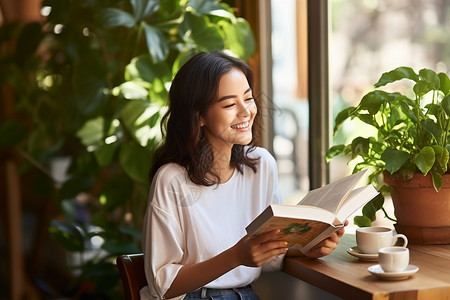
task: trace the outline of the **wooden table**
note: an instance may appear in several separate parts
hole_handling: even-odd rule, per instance
[[[354,235],[344,234],[337,249],[331,255],[315,260],[300,258],[286,258],[283,271],[330,293],[345,299],[428,299],[433,300],[450,299],[450,245],[408,245],[410,252],[410,263],[419,267],[419,271],[407,279],[401,280],[384,280],[376,277],[368,272],[368,267],[379,262],[362,261],[346,252],[348,248],[356,245]]]

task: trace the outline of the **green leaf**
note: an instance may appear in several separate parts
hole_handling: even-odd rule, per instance
[[[127,144],[122,144],[119,153],[119,159],[120,165],[127,175],[134,180],[142,183],[146,183],[149,179],[149,174],[151,158],[150,153],[147,149],[133,143],[129,143]]]
[[[376,220],[376,212],[380,210],[383,207],[384,203],[384,198],[383,196],[380,192],[379,194],[365,205],[362,210],[362,214],[366,217],[372,222]]]
[[[73,223],[65,221],[51,220],[50,228],[49,229],[53,236],[58,242],[60,244],[69,251],[74,252],[80,252],[84,251],[84,233],[81,228],[77,226]]]
[[[388,170],[391,174],[398,170],[409,158],[410,154],[404,151],[402,151],[389,147],[382,153],[381,158],[381,160],[385,162],[386,166],[385,166],[387,171]]]
[[[435,154],[434,149],[430,146],[426,146],[421,149],[421,150],[417,155],[415,158],[415,163],[416,165],[423,174],[426,175],[430,170],[433,166],[435,161]]]
[[[130,28],[136,25],[136,20],[133,15],[132,15],[127,12],[120,9],[114,8],[105,8],[100,14],[101,23],[102,21],[106,27],[113,27],[124,26]]]
[[[144,28],[147,44],[148,49],[152,59],[155,64],[164,60],[165,60],[169,52],[168,40],[165,37],[162,31],[156,27],[149,25],[144,22]]]
[[[440,190],[443,184],[443,176],[440,174],[435,172],[431,172],[432,176],[432,180],[433,184],[435,190],[438,191]]]
[[[349,145],[345,145],[344,149],[343,150],[343,154],[346,155],[350,155],[352,152],[352,146],[350,143]]]
[[[117,143],[113,143],[111,144],[104,144],[99,146],[94,150],[94,154],[98,163],[100,167],[104,167],[108,166],[113,162],[114,156],[118,147]]]
[[[391,192],[392,188],[392,187],[389,186],[385,184],[384,185],[383,184],[379,190],[379,192],[383,195],[389,194]],[[384,200],[383,198],[383,202],[384,204]]]
[[[85,115],[91,115],[103,105],[107,101],[108,97],[105,93],[108,87],[105,79],[106,75],[104,67],[99,61],[96,61],[93,56],[92,58],[82,59],[79,63],[75,64],[74,71],[73,90],[75,93],[75,98],[76,104],[80,112],[81,112]]]
[[[436,73],[433,70],[425,68],[419,71],[419,76],[424,80],[428,82],[433,90],[441,88],[440,87],[440,79]]]
[[[384,203],[384,197],[380,192],[378,195],[369,202],[376,211],[380,210],[383,207]]]
[[[379,90],[375,90],[366,94],[361,100],[360,105],[361,109],[366,109],[370,114],[375,115],[379,110],[382,104],[383,104],[388,101],[387,100],[387,92]]]
[[[128,81],[142,81],[147,82],[151,84],[156,80],[160,80],[164,82],[170,82],[172,74],[169,65],[164,61],[157,63],[153,63],[152,59],[150,55],[142,55],[132,59],[132,61],[126,66],[125,73],[125,79]]]
[[[368,217],[364,216],[355,216],[354,219],[354,224],[360,227],[370,227],[372,223],[372,222]]]
[[[224,8],[215,0],[190,0],[188,4],[191,7],[199,14],[210,14],[215,11],[220,10],[224,10]]]
[[[427,131],[435,138],[436,142],[436,143],[440,143],[441,138],[442,134],[442,129],[431,119],[424,119],[426,120],[422,120],[421,123],[422,127]]]
[[[391,128],[400,123],[406,120],[407,117],[406,116],[403,112],[400,106],[396,105],[395,106],[391,106],[391,111],[389,115],[388,116],[387,122],[390,126],[390,128]]]
[[[364,156],[368,154],[369,148],[369,139],[361,137],[358,137],[354,139],[351,144],[352,155],[352,159],[358,156]]]
[[[251,57],[255,50],[255,40],[251,29],[248,23],[244,19],[240,18],[235,22],[233,24],[226,21],[220,21],[218,24],[222,29],[225,35],[225,48],[229,49],[235,54],[242,59],[246,60]]]
[[[6,120],[0,124],[0,147],[12,147],[18,144],[25,139],[27,132],[26,127],[16,120]]]
[[[362,214],[372,221],[372,222],[375,221],[376,217],[376,211],[373,206],[372,206],[370,202],[364,206],[362,210]]]
[[[448,117],[450,117],[450,95],[448,95],[444,97],[441,102],[441,106],[445,112]]]
[[[159,0],[159,8],[152,16],[148,21],[154,24],[169,24],[179,24],[187,7],[183,4],[180,4],[180,0]]]
[[[104,132],[104,121],[103,117],[97,117],[97,118],[89,120],[76,132],[76,135],[86,147],[91,146],[97,145],[99,143],[103,140]]]
[[[141,146],[146,147],[149,141],[150,140],[159,137],[160,131],[158,126],[156,126],[158,121],[160,117],[160,108],[158,105],[144,101],[130,101],[122,111],[122,119],[125,126],[129,132],[131,132],[135,139]]]
[[[147,17],[158,10],[159,8],[159,4],[160,0],[131,0],[131,3],[133,10],[134,15],[137,20],[141,20]]]
[[[342,144],[333,146],[327,151],[325,159],[328,162],[334,157],[342,153],[344,149],[345,145]]]
[[[407,101],[403,99],[402,99],[399,104],[403,112],[409,119],[415,123],[419,122],[418,121],[418,117],[415,114],[411,109]]]
[[[187,49],[187,50],[180,52],[177,56],[172,66],[172,73],[175,74],[178,72],[182,65],[184,65],[191,57],[195,55],[196,52],[192,49]]]
[[[224,41],[219,29],[218,25],[216,25],[209,23],[207,17],[195,16],[194,14],[188,13],[186,16],[191,28],[191,34],[192,38],[198,46],[200,50],[204,50],[208,51],[224,49]]]
[[[141,116],[150,104],[146,101],[141,101],[137,100],[135,101],[129,101],[122,111],[121,114],[121,119],[126,128],[130,131],[134,131],[136,128],[135,123],[137,119]]]
[[[339,129],[346,119],[348,119],[351,115],[352,117],[353,110],[354,112],[356,108],[354,107],[348,107],[339,112],[335,119],[334,135],[335,134],[336,134]]]
[[[443,95],[448,95],[448,94],[450,90],[450,80],[448,76],[444,73],[439,73],[437,76],[439,77],[440,83],[440,87],[439,89],[445,94]]]
[[[377,88],[396,81],[403,79],[408,79],[412,80],[416,82],[419,80],[419,75],[415,73],[413,69],[409,67],[399,67],[391,71],[383,73],[379,80],[374,86]]]
[[[441,168],[442,172],[443,173],[447,171],[447,166],[449,159],[449,153],[446,149],[439,145],[433,145],[432,147],[435,153],[436,160]]]
[[[129,81],[127,81],[118,86],[118,89],[125,99],[132,100],[146,100],[148,97],[148,90],[143,87],[135,82]]]
[[[376,128],[380,127],[379,126],[376,121],[375,117],[373,115],[369,114],[357,114],[357,118],[361,120],[363,122]]]
[[[437,119],[442,112],[443,112],[443,107],[442,109],[441,103],[437,104],[433,103],[430,103],[425,106],[425,107],[427,110],[426,114],[437,116],[436,117]]]
[[[413,90],[418,97],[421,97],[429,92],[435,88],[433,83],[428,81],[422,80],[421,80],[415,84],[413,88]]]

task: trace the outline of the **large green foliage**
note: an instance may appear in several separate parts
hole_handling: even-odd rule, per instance
[[[359,158],[353,172],[369,167],[372,171],[368,179],[375,185],[379,187],[382,194],[364,207],[363,216],[355,217],[355,222],[361,226],[369,226],[375,219],[375,212],[383,207],[384,197],[389,191],[389,187],[381,183],[380,176],[384,172],[388,172],[394,176],[400,176],[405,180],[410,180],[415,173],[420,172],[426,175],[431,172],[434,186],[437,192],[443,185],[443,174],[448,173],[450,143],[449,139],[450,119],[450,81],[447,75],[443,73],[437,73],[429,69],[422,69],[417,73],[409,67],[400,67],[382,74],[379,80],[374,86],[378,88],[404,79],[412,81],[412,85],[405,87],[405,93],[392,92],[376,89],[366,94],[361,100],[357,107],[349,107],[343,110],[336,116],[334,132],[336,133],[344,122],[349,119],[358,119],[376,129],[376,137],[357,137],[347,145],[337,145],[330,148],[327,154],[327,161],[337,155],[342,154],[350,155],[352,159]]]
[[[173,76],[186,59],[197,51],[224,50],[243,59],[248,59],[254,52],[254,38],[248,22],[235,16],[228,4],[212,0],[44,0],[42,6],[48,14],[44,23],[2,27],[1,33],[3,43],[16,44],[15,48],[1,56],[1,84],[10,86],[16,95],[15,110],[18,117],[0,124],[1,141],[0,147],[17,150],[26,159],[22,169],[24,173],[31,173],[46,185],[35,185],[49,199],[54,199],[61,213],[49,226],[55,239],[68,251],[83,255],[93,249],[92,240],[101,241],[95,253],[76,267],[79,271],[78,282],[88,281],[94,284],[92,295],[113,295],[112,291],[118,284],[117,272],[111,273],[115,257],[121,253],[140,252],[140,229],[147,202],[149,183],[148,175],[154,149],[160,139],[159,121],[165,110],[168,91]],[[58,181],[52,175],[51,164],[61,157],[70,162],[65,179]]]

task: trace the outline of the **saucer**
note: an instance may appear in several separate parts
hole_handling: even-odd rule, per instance
[[[380,265],[378,264],[379,265],[374,265],[369,267],[368,270],[370,273],[382,279],[389,280],[400,280],[408,278],[410,276],[418,271],[419,269],[417,266],[413,265],[408,265],[408,266],[405,271],[399,272],[384,272]]]
[[[378,259],[378,254],[370,254],[362,253],[358,247],[359,246],[355,246],[347,249],[347,253],[353,256],[357,257],[361,260],[370,261],[377,261]]]

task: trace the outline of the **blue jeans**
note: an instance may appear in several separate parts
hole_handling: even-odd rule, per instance
[[[250,285],[243,287],[239,288],[225,289],[217,289],[203,288],[187,293],[184,299],[197,300],[203,299],[218,300],[261,300],[258,296],[254,291]]]

